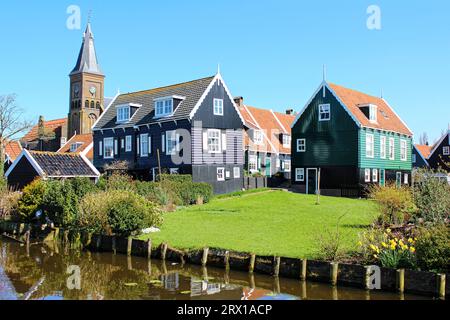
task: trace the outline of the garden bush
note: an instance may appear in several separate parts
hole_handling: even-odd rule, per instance
[[[137,193],[142,196],[148,200],[161,205],[162,206],[167,206],[173,203],[172,199],[170,197],[169,193],[162,188],[159,183],[153,182],[147,182],[137,181],[136,184]]]
[[[192,182],[192,176],[190,175],[170,174],[160,174],[162,175],[158,175],[156,180],[159,181],[168,181],[180,183],[187,183]]]
[[[4,189],[0,189],[0,220],[10,220],[14,221],[17,220],[18,208],[18,203],[21,196],[20,192],[15,192],[11,191],[6,188],[2,188]]]
[[[97,186],[100,190],[108,191],[119,190],[134,192],[137,192],[136,185],[131,176],[124,174],[118,173],[114,173],[111,175],[106,177],[102,177],[99,182]]]
[[[68,227],[72,226],[76,219],[78,214],[78,209],[79,199],[70,181],[68,180],[61,181],[57,180],[50,180],[45,182],[45,190],[42,201],[42,208],[45,215],[47,217],[58,226]]]
[[[111,230],[109,226],[108,219],[108,193],[103,191],[100,192],[87,194],[84,198],[81,199],[79,206],[79,213],[77,217],[76,223],[76,227],[81,231],[86,231],[92,233],[97,233],[109,235],[111,234]]]
[[[96,192],[98,189],[96,185],[93,181],[88,178],[80,177],[79,177],[68,180],[72,186],[74,192],[79,199],[83,198],[86,195],[90,193]]]
[[[387,186],[371,186],[369,189],[369,198],[375,200],[379,207],[381,212],[380,222],[384,225],[395,224],[402,224],[411,217],[411,215],[415,213],[417,209],[415,206],[410,188],[406,187],[399,188],[394,185]]]
[[[41,179],[37,179],[23,189],[22,195],[18,202],[18,210],[21,223],[22,222],[28,223],[35,219],[36,212],[42,208],[43,198],[45,192],[46,184]]]
[[[440,224],[427,228],[423,227],[419,228],[416,234],[417,240],[416,245],[418,265],[421,269],[440,272],[450,272],[450,235],[448,226],[444,224]]]
[[[434,171],[425,169],[419,169],[414,175],[414,200],[418,210],[415,216],[415,218],[424,220],[426,222],[436,223],[441,223],[449,219],[450,207],[450,186],[447,182],[434,177],[437,174],[442,174],[446,175],[446,173],[438,171]]]

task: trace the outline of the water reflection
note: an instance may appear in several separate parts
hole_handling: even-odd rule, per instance
[[[324,284],[305,282],[242,272],[228,271],[222,269],[208,268],[158,261],[150,261],[146,259],[106,253],[97,253],[74,251],[64,248],[41,246],[32,246],[28,249],[16,243],[0,240],[0,300],[34,299],[41,300],[47,299],[56,300],[67,299],[71,300],[136,299],[157,299],[205,300],[209,299],[228,300],[254,300],[337,299],[414,299],[419,297],[377,292],[367,292],[363,290],[348,288],[337,288]],[[80,290],[72,289],[70,283],[78,275],[67,270],[80,270]]]

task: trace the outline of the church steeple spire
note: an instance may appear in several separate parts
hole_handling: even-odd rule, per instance
[[[83,36],[83,42],[79,54],[75,68],[72,70],[71,75],[79,73],[90,73],[103,75],[103,74],[98,63],[94,42],[94,36],[92,31],[90,22],[88,22],[86,29]]]

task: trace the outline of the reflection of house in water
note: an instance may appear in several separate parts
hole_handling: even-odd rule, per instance
[[[177,272],[173,272],[175,273],[169,273],[166,275],[161,275],[161,281],[164,285],[164,288],[167,290],[172,290],[170,291],[178,290],[179,288],[179,273]]]
[[[212,295],[217,294],[224,291],[228,291],[235,290],[239,286],[233,285],[217,283],[213,283],[205,280],[195,279],[197,278],[191,278],[191,297],[197,296],[208,295]]]

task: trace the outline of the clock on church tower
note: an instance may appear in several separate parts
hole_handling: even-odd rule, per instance
[[[92,133],[92,126],[104,110],[104,81],[105,77],[99,66],[96,54],[94,42],[94,36],[92,32],[90,23],[89,22],[84,33],[82,45],[79,53],[76,65],[70,74],[70,86],[71,90],[70,97],[70,105],[68,117],[68,132],[69,138],[76,134],[88,134]]]

